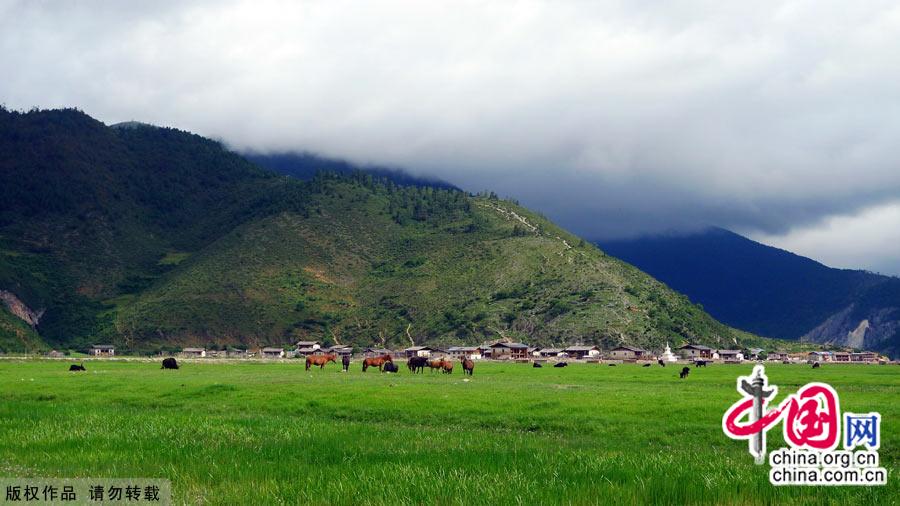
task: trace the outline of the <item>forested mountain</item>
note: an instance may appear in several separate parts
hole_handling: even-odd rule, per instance
[[[504,338],[544,344],[580,341],[610,346],[621,342],[651,347],[688,340],[723,346],[756,343],[760,339],[721,324],[663,284],[511,202],[445,188],[401,185],[366,173],[322,173],[305,182],[266,170],[210,140],[181,131],[136,124],[113,129],[76,110],[0,112],[0,287],[40,318],[35,326],[24,325],[7,304],[0,304],[0,347],[8,350],[44,346],[80,348],[103,340],[137,352],[184,345],[277,345],[308,337],[346,344],[471,343]]]
[[[439,179],[417,176],[400,169],[369,165],[358,165],[342,160],[331,159],[308,153],[295,153],[291,152],[273,153],[252,153],[242,153],[249,161],[278,173],[291,176],[301,180],[312,180],[318,172],[324,171],[347,175],[357,172],[363,172],[384,179],[401,186],[431,187],[445,189],[459,189],[453,185]]]
[[[617,241],[601,241],[600,246],[608,253],[636,266],[699,303],[716,318],[732,326],[763,335],[877,350],[897,356],[900,351],[900,279],[859,270],[834,269],[796,254],[761,244],[724,229],[712,228],[701,232],[683,236],[659,236]]]

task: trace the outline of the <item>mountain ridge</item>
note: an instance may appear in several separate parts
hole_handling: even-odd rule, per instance
[[[860,270],[836,269],[788,251],[762,244],[721,228],[713,227],[693,234],[657,236],[615,241],[599,241],[599,245],[609,253],[633,264],[688,296],[722,321],[747,331],[775,337],[840,346],[862,347],[897,355],[900,350],[900,339],[896,323],[900,318],[900,279]],[[863,321],[873,325],[858,331]]]
[[[721,347],[762,343],[761,338],[725,326],[663,284],[554,225],[536,213],[490,195],[471,195],[452,188],[401,185],[360,171],[344,175],[322,172],[305,182],[263,169],[212,140],[170,128],[111,128],[76,110],[17,112],[0,110],[0,196],[6,204],[0,211],[0,288],[12,292],[30,307],[47,308],[36,329],[47,346],[82,347],[101,340],[144,352],[192,344],[243,345],[288,343],[307,336],[361,346],[415,342],[450,344],[505,338],[544,344],[579,341],[610,346],[621,343],[660,348],[664,342],[695,341]]]

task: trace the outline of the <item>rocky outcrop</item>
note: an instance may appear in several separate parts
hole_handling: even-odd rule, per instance
[[[45,310],[43,309],[35,311],[31,309],[25,304],[13,293],[5,290],[0,290],[0,300],[4,303],[11,313],[24,321],[33,327],[37,326]]]
[[[900,307],[887,307],[873,308],[859,312],[854,304],[847,307],[831,316],[818,326],[803,336],[800,341],[811,342],[886,352],[892,355],[898,353],[900,330]]]

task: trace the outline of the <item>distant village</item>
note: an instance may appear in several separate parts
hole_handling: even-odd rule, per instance
[[[804,352],[770,351],[760,348],[740,349],[716,349],[700,344],[684,344],[673,351],[667,344],[664,350],[655,352],[633,346],[623,345],[606,350],[594,345],[573,345],[565,347],[533,347],[524,343],[502,342],[487,343],[477,346],[453,346],[444,348],[435,346],[414,346],[396,350],[374,347],[356,351],[351,347],[342,345],[326,346],[317,341],[299,341],[292,346],[251,349],[230,348],[223,350],[198,347],[188,347],[172,354],[181,358],[212,359],[288,359],[319,355],[334,354],[341,358],[345,356],[362,358],[389,355],[399,358],[423,357],[434,358],[535,362],[567,360],[590,363],[667,362],[685,362],[742,363],[748,361],[773,361],[785,363],[848,363],[865,364],[890,362],[887,358],[870,351],[814,351]],[[116,348],[112,345],[94,345],[87,351],[90,356],[100,358],[116,357]],[[63,357],[62,353],[54,351],[47,354],[52,357]]]

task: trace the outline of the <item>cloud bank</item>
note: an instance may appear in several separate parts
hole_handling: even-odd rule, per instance
[[[223,139],[235,148],[262,151],[307,150],[358,162],[400,166],[447,180],[469,190],[492,189],[539,209],[585,238],[608,238],[717,225],[765,238],[784,238],[826,227],[830,219],[900,202],[900,57],[900,6],[896,2],[770,1],[747,3],[684,0],[673,2],[266,2],[0,2],[0,101],[13,108],[76,106],[109,123],[133,119],[182,128]],[[871,265],[871,251],[856,253],[860,268]],[[882,224],[900,229],[900,218]]]

